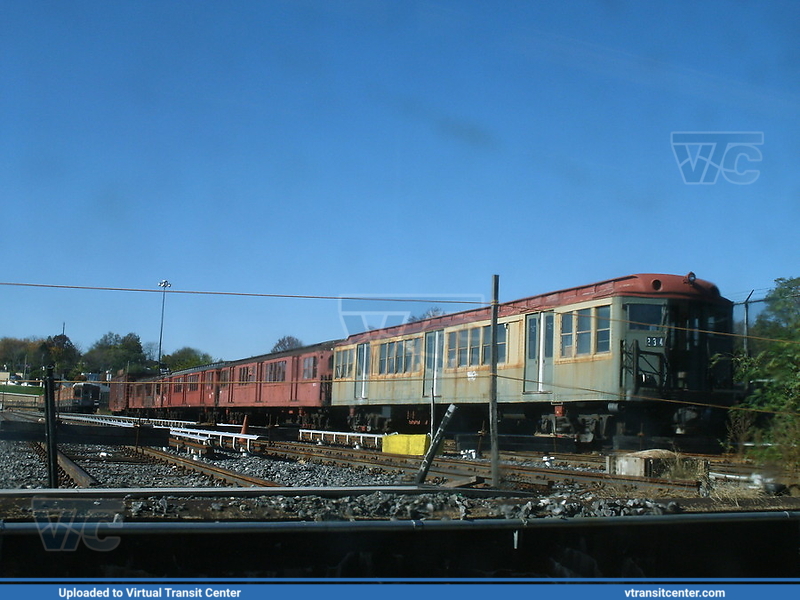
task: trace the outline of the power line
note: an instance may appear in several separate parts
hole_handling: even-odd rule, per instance
[[[195,290],[171,290],[98,286],[87,286],[9,282],[0,282],[0,286],[36,288],[100,291],[158,293],[197,295],[248,297],[298,299],[333,300],[349,300],[383,302],[396,302],[436,304],[452,304],[488,306],[489,303],[472,300],[459,300],[407,298],[344,296],[315,295],[239,292],[230,292]]]
[[[0,286],[47,289],[59,289],[93,291],[131,292],[240,297],[295,299],[366,301],[373,302],[390,302],[465,305],[484,307],[488,307],[490,303],[473,300],[436,299],[348,296],[313,295],[267,293],[211,291],[197,290],[173,290],[142,288],[133,288],[98,286],[87,286],[9,282],[0,282]],[[769,342],[781,342],[789,344],[800,344],[800,341],[775,339],[756,336],[751,336],[730,332],[724,332],[672,325],[647,323],[623,319],[592,315],[591,319],[629,324],[656,327],[662,330],[682,331]],[[765,302],[765,299],[749,300],[748,303]],[[555,312],[550,309],[541,312]],[[800,295],[794,294],[790,297],[796,297]],[[735,303],[735,305],[742,305],[745,303]]]

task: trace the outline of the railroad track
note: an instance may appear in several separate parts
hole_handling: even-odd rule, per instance
[[[221,482],[229,486],[240,487],[280,487],[278,483],[249,476],[164,451],[143,447],[124,447],[122,453],[118,453],[109,460],[117,463],[121,462],[133,465],[149,462],[159,462],[173,466],[184,471]],[[92,459],[75,455],[70,456],[59,450],[57,454],[59,473],[59,485],[78,488],[95,488],[104,486],[104,482],[96,478],[91,472],[91,468],[87,469],[80,465]],[[45,444],[35,442],[30,445],[35,453],[43,460],[48,459]]]
[[[639,489],[662,495],[696,495],[700,486],[699,481],[680,481],[629,476],[609,475],[598,470],[588,471],[573,469],[543,468],[504,462],[499,469],[505,485],[526,489],[548,489],[557,484],[583,486],[593,488],[618,488],[622,490]],[[418,472],[421,458],[379,453],[371,450],[317,446],[292,442],[274,442],[270,444],[255,445],[258,452],[292,460],[315,460],[336,462],[341,464],[364,465],[404,471],[409,475]],[[437,458],[432,464],[427,477],[436,483],[467,481],[481,482],[491,479],[491,466],[486,460],[471,460],[455,458]]]
[[[145,447],[127,447],[128,451],[134,454],[170,464],[187,471],[192,472],[221,481],[233,486],[244,487],[280,487],[279,483],[249,476],[197,461],[192,458],[187,458],[163,451]]]
[[[511,486],[523,489],[546,489],[556,485],[576,485],[598,488],[638,489],[662,495],[674,494],[682,496],[696,494],[700,487],[700,481],[684,481],[613,475],[605,474],[605,457],[599,455],[547,454],[553,466],[546,468],[524,465],[527,460],[542,462],[542,453],[517,453],[513,455],[504,453],[501,468],[504,486]],[[289,460],[327,461],[333,464],[385,469],[391,471],[402,471],[410,476],[419,470],[421,458],[386,454],[372,450],[318,445],[298,442],[268,442],[255,435],[213,432],[194,431],[195,442],[191,440],[192,434],[172,444],[183,448],[196,446],[198,451],[207,450],[210,444],[239,450],[245,444],[248,451]],[[485,461],[456,458],[437,458],[433,463],[428,474],[428,481],[451,486],[477,484],[490,480],[490,465]],[[182,436],[188,430],[185,421],[171,425],[165,421],[164,426],[179,427]],[[231,485],[266,485],[245,481]],[[192,461],[186,461],[186,468],[194,467]],[[570,468],[556,466],[566,462]]]
[[[96,487],[101,483],[63,452],[57,450],[58,480],[60,485],[66,485],[70,484],[76,487],[83,488]],[[30,445],[36,455],[40,457],[43,461],[47,462],[47,449],[45,443],[33,442]]]

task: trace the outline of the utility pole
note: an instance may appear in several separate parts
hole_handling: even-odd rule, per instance
[[[750,356],[749,347],[749,302],[755,290],[751,290],[750,294],[747,297],[744,302],[744,333],[743,346],[744,354],[747,358]]]
[[[50,488],[58,488],[58,472],[57,449],[56,430],[57,426],[56,422],[55,389],[54,368],[52,365],[47,367],[46,371],[45,386],[45,434],[48,464],[48,479]]]
[[[498,426],[497,391],[498,365],[498,337],[497,332],[499,308],[499,275],[493,275],[493,293],[491,307],[491,339],[490,343],[491,353],[490,387],[489,396],[489,419],[491,454],[491,471],[492,485],[496,488],[500,488],[499,457]]]

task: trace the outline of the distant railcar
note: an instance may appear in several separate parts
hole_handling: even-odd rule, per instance
[[[100,405],[102,389],[99,384],[92,382],[77,382],[71,385],[63,385],[56,391],[56,400],[57,410],[61,412],[90,413],[96,413]]]
[[[79,382],[72,384],[62,382],[57,384],[57,388],[55,392],[55,403],[57,412],[84,413],[93,413],[97,411],[101,401],[102,389],[100,385],[92,382]],[[9,396],[4,403],[5,409],[16,409],[44,411],[45,398],[44,394]],[[32,388],[19,387],[22,393]]]

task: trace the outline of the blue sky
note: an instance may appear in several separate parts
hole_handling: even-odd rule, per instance
[[[177,289],[267,294],[489,297],[492,274],[499,274],[502,301],[637,272],[698,273],[736,301],[782,277],[798,276],[800,205],[800,76],[800,5],[794,2],[559,2],[217,1],[0,1],[0,173],[2,282],[154,289],[164,277]],[[337,301],[169,294],[166,307],[164,352],[190,345],[225,360],[263,353],[287,333],[308,343],[345,336]],[[139,334],[144,343],[158,341],[160,294],[0,286],[0,337],[48,336],[65,331],[85,351],[106,332]],[[720,176],[714,185],[686,185],[671,148],[671,132],[762,132],[761,161],[738,165],[760,172],[750,185],[735,185]]]

